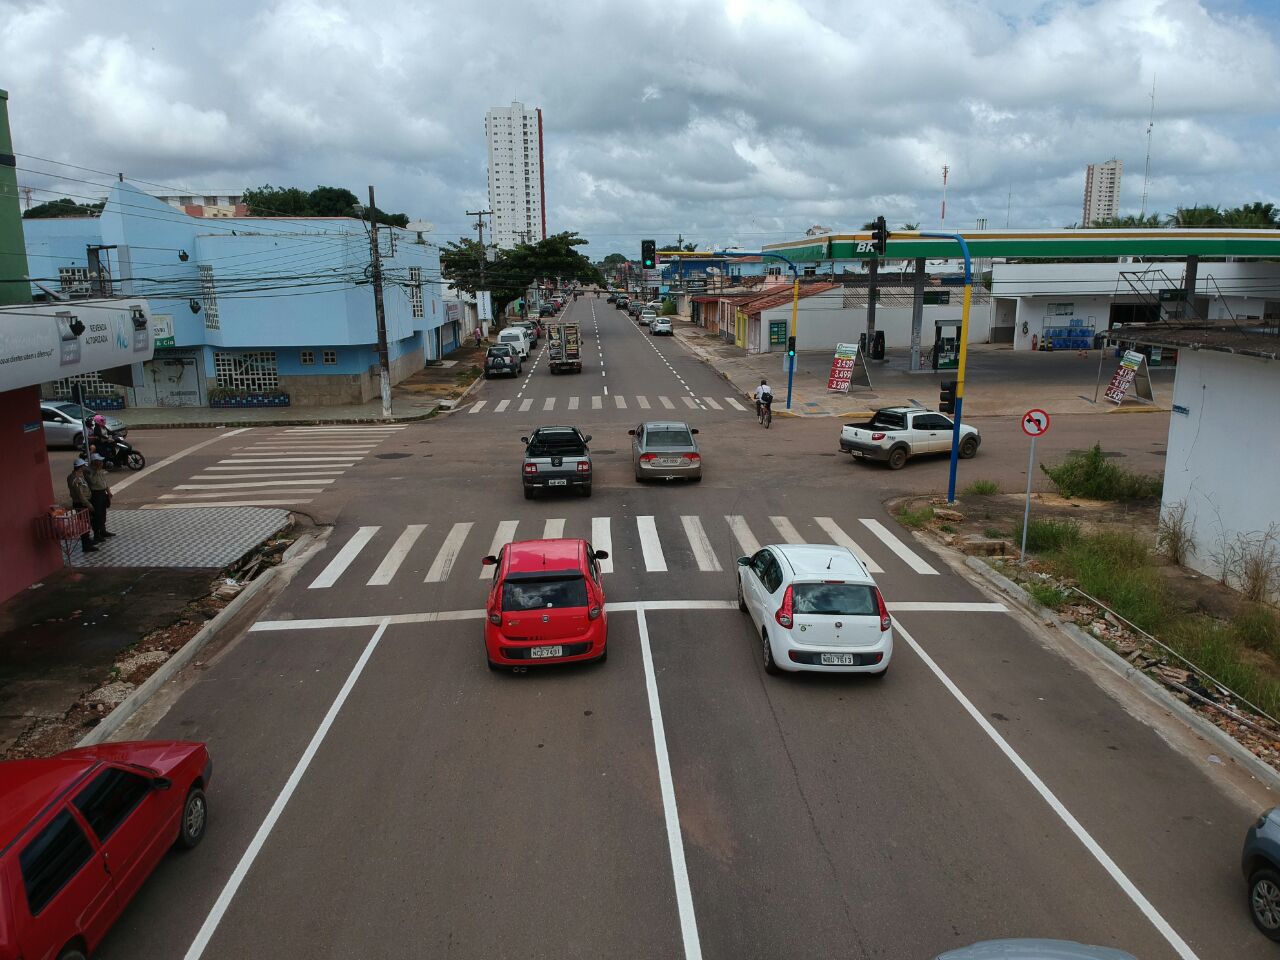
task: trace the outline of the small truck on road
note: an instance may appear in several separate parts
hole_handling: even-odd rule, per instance
[[[555,374],[563,371],[582,372],[581,345],[581,332],[579,323],[558,322],[548,325],[548,356],[550,373]]]
[[[924,454],[950,452],[954,421],[944,414],[921,407],[891,407],[877,410],[871,419],[863,423],[848,423],[841,428],[840,449],[855,458],[886,462],[890,469],[900,469],[910,457]],[[960,427],[959,457],[967,459],[975,456],[981,441],[979,432],[975,427],[962,423]]]

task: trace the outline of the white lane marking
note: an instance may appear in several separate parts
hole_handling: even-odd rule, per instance
[[[918,574],[935,575],[938,572],[881,524],[878,520],[864,518],[860,521]]]
[[[642,409],[650,409],[650,402],[646,396],[637,396],[637,400],[638,406]]]
[[[965,711],[1027,781],[1085,848],[1098,862],[1131,901],[1164,938],[1183,960],[1199,960],[1193,951],[1076,818],[949,677],[900,623],[895,623],[897,631]]]
[[[760,550],[760,545],[747,524],[744,516],[738,515],[726,515],[725,519],[743,555],[752,556]]]
[[[336,482],[334,478],[318,479],[306,479],[264,480],[257,481],[224,483],[196,483],[175,485],[174,490],[224,490],[240,488],[250,488],[328,484]]]
[[[603,392],[604,396],[608,396],[609,394],[608,388],[607,385],[603,387]]]
[[[487,404],[487,400],[481,400],[477,402],[470,408],[469,413],[473,413],[472,414],[480,412],[483,407]]]
[[[164,501],[192,500],[224,497],[246,497],[251,498],[249,502],[261,496],[270,496],[280,494],[317,494],[327,492],[322,488],[293,488],[283,491],[263,491],[259,493],[247,490],[243,491],[231,490],[227,491],[177,494],[161,494],[156,499]]]
[[[659,400],[666,409],[675,409],[675,405],[668,397],[664,396],[659,396]]]
[[[550,518],[545,520],[543,535],[543,539],[558,539],[564,537],[565,519],[561,518]]]
[[[373,433],[392,433],[406,429],[404,425],[379,425],[373,424],[347,425],[336,424],[332,425],[311,425],[286,428],[285,433],[352,433],[356,434]]]
[[[543,411],[550,411],[554,409],[556,398],[550,397],[545,399],[543,406]]]
[[[784,516],[771,516],[770,519],[785,544],[805,544],[807,541],[799,533],[788,518]]]
[[[252,465],[285,464],[313,463],[333,466],[344,465],[353,465],[361,457],[343,456],[315,456],[280,458],[246,458],[242,456],[237,458],[219,460],[218,464],[239,466]]]
[[[611,521],[609,517],[593,517],[591,525],[591,542],[593,549],[606,551],[610,556],[599,561],[602,573],[612,573],[614,569],[613,552],[611,533]]]
[[[682,401],[691,409],[697,409],[698,406],[693,397],[685,396],[681,397]]]
[[[722,569],[699,517],[686,515],[681,517],[681,521],[691,548],[700,571],[721,571]]]
[[[518,525],[518,520],[504,520],[499,523],[489,548],[488,555],[496,556],[503,547],[514,540]],[[482,564],[479,575],[480,579],[491,578],[494,572],[494,568]]]
[[[144,504],[140,509],[187,509],[221,507],[262,506],[282,506],[304,504],[308,504],[312,502],[311,498],[293,499],[263,499],[254,498],[246,500],[208,501],[196,503],[158,503]]]
[[[814,517],[815,521],[831,539],[832,543],[845,547],[855,554],[870,573],[880,573],[884,570],[830,517]]]
[[[339,474],[344,473],[348,466],[354,465],[355,460],[348,464],[322,464],[318,465],[300,464],[283,464],[227,466],[213,465],[204,468],[205,472],[224,471],[230,472],[255,471],[252,475],[269,477],[276,476],[284,477],[302,475],[304,471],[311,472]]]
[[[447,579],[456,561],[464,543],[473,525],[470,521],[463,523],[455,523],[436,556],[423,582],[441,582]]]
[[[227,881],[185,955],[185,960],[200,960],[227,909],[302,779],[335,720],[379,643],[388,625],[386,618],[379,621],[377,629],[359,657],[305,750]]]
[[[324,569],[309,586],[309,589],[322,589],[332,587],[358,555],[380,529],[380,526],[361,526],[338,552],[333,557]]]
[[[304,453],[308,452],[319,453],[357,453],[366,454],[375,449],[378,443],[366,443],[342,442],[340,443],[262,443],[235,448],[237,453],[261,455],[278,451],[289,453]]]
[[[220,481],[242,479],[268,479],[278,477],[303,478],[332,478],[345,472],[343,469],[327,469],[304,472],[293,472],[284,474],[274,473],[237,473],[215,474],[197,474],[189,479],[196,481],[216,480]]]
[[[512,402],[510,398],[499,401],[492,412],[496,413],[500,413],[504,412]]]
[[[1002,613],[1007,612],[1007,607],[1003,603],[995,602],[960,602],[938,601],[898,601],[885,603],[891,612],[935,612],[958,613]]]
[[[523,400],[518,408],[519,412],[527,412],[532,406],[533,402],[533,398],[527,398]]]
[[[388,585],[398,571],[407,555],[426,528],[427,524],[412,524],[405,527],[374,573],[367,582],[368,586]]]
[[[579,406],[579,397],[575,396],[570,396],[568,404],[568,409],[572,411],[573,410],[577,410]]]
[[[641,540],[642,552],[647,572],[667,572],[667,567],[656,528],[655,520],[652,515],[636,516],[637,529]]]
[[[701,960],[701,950],[671,769],[644,606],[639,606],[636,611],[638,629],[641,642],[646,687],[665,822],[683,943],[685,960]]]
[[[614,395],[615,402],[618,409],[627,409],[627,405],[625,397],[622,395]]]
[[[735,409],[741,411],[745,412],[746,408],[734,398],[730,397],[725,397],[725,402]]]
[[[718,411],[723,409],[717,401],[710,397],[702,398],[703,402],[713,409]]]
[[[195,444],[178,452],[139,471],[111,483],[112,493],[117,493],[137,481],[199,450],[212,444],[252,429],[245,427],[231,430],[207,440]]]
[[[597,410],[602,409],[603,401],[601,395],[593,395],[591,399],[592,403],[592,409]]]

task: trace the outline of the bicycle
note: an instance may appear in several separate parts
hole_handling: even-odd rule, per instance
[[[758,418],[759,422],[764,425],[767,430],[770,427],[772,419],[772,409],[771,411],[772,400],[766,401],[756,401]]]

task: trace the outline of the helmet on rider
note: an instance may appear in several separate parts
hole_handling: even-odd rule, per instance
[[[93,417],[93,421],[96,425],[101,426],[106,426],[106,421],[104,415],[98,414]]]

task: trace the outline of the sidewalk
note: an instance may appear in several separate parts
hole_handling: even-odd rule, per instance
[[[203,427],[215,426],[242,427],[344,423],[408,422],[425,419],[456,404],[473,384],[480,373],[487,344],[481,347],[465,346],[453,351],[446,359],[421,369],[392,388],[393,415],[389,422],[383,420],[380,398],[359,404],[327,405],[311,405],[270,408],[220,408],[198,407],[128,408],[113,413],[131,429]]]
[[[1104,401],[1094,404],[1100,352],[1091,350],[1083,358],[1074,352],[1013,351],[1009,345],[974,344],[969,347],[964,416],[1021,416],[1027,409],[1039,407],[1053,414],[1169,411],[1174,369],[1163,366],[1152,371],[1156,400],[1154,407],[1128,400],[1120,409]],[[902,347],[888,350],[886,361],[872,361],[868,369],[873,389],[854,384],[847,396],[826,390],[833,351],[798,351],[792,391],[792,415],[852,417],[870,414],[876,408],[918,402],[932,408],[937,406],[940,382],[955,378],[956,370],[909,372],[909,351]],[[775,413],[784,412],[787,386],[786,358],[782,352],[752,355],[680,317],[673,325],[677,338],[748,398],[765,377],[775,390]],[[1108,351],[1102,365],[1103,389],[1117,364]]]

